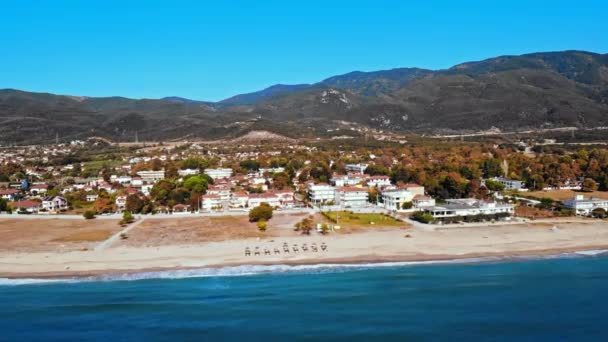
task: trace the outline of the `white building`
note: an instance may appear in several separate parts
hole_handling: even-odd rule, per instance
[[[248,206],[249,208],[253,208],[258,206],[262,203],[266,203],[270,205],[272,207],[280,207],[281,205],[279,197],[274,194],[266,193],[262,193],[260,194],[250,194],[249,197],[248,202]]]
[[[406,189],[397,189],[391,190],[382,191],[381,194],[383,201],[382,205],[389,210],[398,210],[402,209],[404,203],[409,202],[413,204],[413,200],[415,195],[410,191]]]
[[[117,196],[115,200],[116,207],[118,212],[121,212],[125,210],[127,201],[127,196],[123,195],[119,195],[121,196]]]
[[[97,194],[90,194],[86,195],[86,201],[89,202],[95,202],[97,200],[98,196]]]
[[[377,176],[372,176],[368,177],[366,183],[368,187],[376,187],[380,188],[391,185],[390,177],[389,176],[381,175],[375,175]]]
[[[215,179],[230,178],[232,175],[232,169],[228,168],[217,168],[215,169],[205,169],[204,172],[206,174],[210,177],[215,180]]]
[[[368,205],[368,190],[364,188],[350,187],[338,187],[335,191],[335,203],[343,208],[350,208],[363,207]]]
[[[510,215],[514,214],[514,205],[510,204],[503,204],[495,202],[487,202],[471,198],[469,199],[450,199],[445,201],[448,203],[440,206],[425,207],[424,211],[436,218],[441,218],[461,216],[461,217],[479,215],[490,215],[502,213],[506,213]]]
[[[323,183],[319,184],[309,183],[307,187],[308,192],[309,196],[311,202],[315,204],[320,204],[332,201],[335,201],[335,187]]]
[[[234,192],[236,193],[232,193],[230,200],[230,207],[233,208],[246,208],[249,200],[249,196],[247,193],[243,192]]]
[[[436,205],[436,201],[432,197],[419,195],[415,195],[412,201],[414,207],[417,208],[421,208],[434,206]]]
[[[338,187],[351,186],[357,185],[364,182],[366,180],[365,179],[362,174],[354,173],[351,172],[346,175],[333,175],[331,180],[330,181],[331,184]]]
[[[230,186],[226,185],[211,185],[207,190],[207,194],[214,195],[218,195],[222,201],[229,201],[231,196],[231,190]]]
[[[494,177],[490,179],[497,182],[498,182],[504,185],[506,191],[507,190],[524,191],[529,191],[527,190],[529,189],[525,188],[525,184],[523,181],[507,179],[507,178],[498,177]]]
[[[132,177],[130,176],[123,176],[111,175],[110,178],[110,182],[113,183],[126,184],[130,184],[132,180]]]
[[[58,196],[52,196],[54,197],[49,197],[45,198],[42,202],[42,208],[50,212],[57,212],[65,210],[69,209],[68,208],[68,202],[64,197]]]
[[[154,183],[165,178],[165,172],[164,170],[161,170],[157,171],[138,171],[136,174],[142,178],[142,181],[150,183]]]
[[[414,196],[418,195],[423,196],[425,195],[425,191],[424,187],[418,184],[412,183],[408,183],[401,187],[411,192]]]
[[[285,171],[285,168],[283,167],[278,167],[274,168],[270,167],[271,168],[260,168],[259,171],[260,174],[269,173],[280,173]]]
[[[347,172],[364,173],[368,166],[368,164],[359,163],[357,164],[349,164],[345,165],[345,169]]]
[[[568,208],[573,209],[577,215],[587,216],[592,214],[592,211],[596,209],[603,209],[608,212],[608,199],[589,198],[587,199],[582,195],[576,195],[573,199],[567,200],[563,202],[564,206]]]
[[[201,210],[205,211],[209,211],[221,209],[222,208],[222,204],[220,196],[215,194],[206,194],[208,195],[201,196]]]
[[[185,169],[181,170],[178,170],[178,175],[182,177],[194,175],[198,175],[200,173],[199,169]]]

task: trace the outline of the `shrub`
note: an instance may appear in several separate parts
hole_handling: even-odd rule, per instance
[[[411,209],[413,207],[413,203],[410,201],[408,202],[404,202],[402,205],[402,209],[406,209],[404,210]]]
[[[427,224],[432,222],[435,220],[433,216],[431,214],[425,213],[422,211],[417,211],[419,212],[415,212],[410,218],[416,221]]]
[[[263,232],[266,231],[267,227],[267,222],[264,220],[258,220],[257,222],[257,226],[259,230]]]
[[[134,218],[131,212],[129,211],[124,211],[123,213],[123,217],[120,223],[122,224],[126,224],[131,223],[134,221]]]
[[[251,209],[249,213],[249,221],[252,222],[256,222],[262,220],[267,221],[271,219],[273,214],[273,210],[271,206],[269,204],[265,203],[261,203],[260,205],[256,207]]]
[[[93,219],[96,217],[96,212],[91,210],[88,210],[83,213],[83,217],[88,220]]]

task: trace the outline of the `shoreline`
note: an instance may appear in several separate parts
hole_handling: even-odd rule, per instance
[[[451,263],[455,264],[497,262],[509,262],[531,260],[546,257],[557,257],[577,254],[583,257],[589,257],[594,255],[585,255],[584,252],[603,251],[598,254],[608,254],[608,244],[583,246],[579,248],[551,248],[522,251],[507,254],[499,253],[472,253],[455,255],[441,254],[432,255],[424,254],[405,258],[401,256],[356,256],[341,258],[325,258],[294,260],[286,260],[282,262],[223,263],[206,265],[201,267],[157,267],[134,269],[113,269],[71,272],[69,271],[33,273],[0,273],[0,279],[15,280],[80,280],[103,281],[121,280],[121,277],[143,274],[150,274],[177,271],[218,270],[226,268],[249,267],[262,267],[283,266],[287,267],[304,266],[325,266],[329,267],[338,266],[367,266],[371,267],[397,263],[442,264]],[[141,279],[159,279],[152,276]],[[227,276],[218,273],[216,276]],[[101,278],[107,275],[109,279]]]

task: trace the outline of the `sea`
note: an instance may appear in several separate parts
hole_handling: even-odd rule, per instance
[[[489,258],[433,262],[412,262],[356,265],[252,266],[115,275],[74,279],[0,279],[0,341],[7,341],[237,341],[290,341],[295,340],[374,341],[608,341],[608,254],[604,251],[586,251],[545,257],[495,259]]]

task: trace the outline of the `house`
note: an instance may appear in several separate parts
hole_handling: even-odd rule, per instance
[[[230,201],[230,207],[233,208],[246,208],[249,200],[249,196],[247,193],[243,192],[234,192],[236,193],[232,193]]]
[[[567,200],[563,202],[564,206],[575,211],[576,215],[587,216],[591,215],[594,210],[599,209],[603,209],[604,211],[608,211],[608,199],[589,198],[587,199],[582,195],[576,195],[573,199]]]
[[[461,217],[480,215],[506,214],[511,215],[514,213],[514,205],[510,204],[503,204],[495,202],[487,202],[471,198],[467,199],[450,199],[446,200],[447,204],[439,206],[424,207],[423,211],[430,214],[436,218]]]
[[[141,178],[143,182],[150,183],[154,183],[165,178],[165,172],[164,170],[161,170],[157,171],[138,171],[137,174]]]
[[[218,195],[222,201],[228,201],[230,200],[231,190],[229,185],[211,185],[207,190],[207,194],[214,195]]]
[[[127,196],[125,195],[120,195],[115,197],[115,204],[118,212],[121,212],[125,210],[127,202]]]
[[[19,192],[19,190],[15,189],[6,189],[4,190],[0,190],[0,197],[9,201],[14,201],[16,198]]]
[[[269,173],[271,174],[284,172],[286,168],[282,167],[277,167],[273,168],[271,167],[269,168],[259,168],[259,172],[262,176],[265,173]]]
[[[200,171],[199,169],[181,169],[183,170],[178,170],[178,175],[182,177],[188,176],[197,175],[201,172]]]
[[[368,164],[365,164],[359,163],[357,164],[347,164],[345,165],[345,169],[347,172],[364,173],[368,166]]]
[[[60,196],[51,196],[53,197],[48,197],[43,200],[42,203],[42,209],[43,209],[49,212],[57,212],[67,210],[69,206],[67,201],[64,197]]]
[[[381,194],[383,202],[382,204],[386,209],[391,210],[399,210],[403,208],[403,204],[407,202],[412,202],[415,196],[412,192],[404,188],[399,189],[395,189],[382,191]]]
[[[232,169],[228,168],[216,168],[214,169],[205,169],[204,172],[206,174],[210,177],[215,180],[215,179],[230,178],[232,175]]]
[[[494,177],[490,179],[504,185],[505,190],[524,191],[528,191],[528,190],[525,186],[525,182],[517,180],[513,180],[501,177]]]
[[[110,182],[113,183],[126,184],[130,184],[132,180],[132,177],[130,176],[123,176],[111,175],[110,178]]]
[[[201,206],[201,210],[206,211],[210,211],[215,210],[222,209],[222,200],[220,196],[221,195],[213,194],[206,194],[208,195],[201,196],[201,200],[200,204]]]
[[[436,205],[436,201],[432,197],[420,195],[415,195],[412,201],[414,207],[417,208],[422,208],[426,207],[435,206]]]
[[[182,204],[177,204],[173,206],[173,213],[176,214],[185,214],[190,212],[191,211],[191,207],[190,205]]]
[[[294,193],[294,191],[290,190],[278,190],[273,192],[278,198],[280,203],[280,207],[285,208],[293,208],[295,204]]]
[[[377,175],[373,176],[369,176],[366,181],[367,186],[370,187],[375,187],[380,188],[391,185],[390,177],[385,175]]]
[[[31,194],[35,196],[38,195],[42,195],[47,193],[49,186],[48,184],[44,183],[39,183],[31,186],[29,190]]]
[[[321,204],[335,201],[335,187],[329,185],[324,183],[316,184],[310,182],[307,186],[307,190],[309,195],[310,201],[315,204]]]
[[[281,205],[279,198],[279,197],[274,194],[270,193],[262,193],[260,194],[250,194],[249,196],[248,203],[248,207],[251,208],[259,206],[262,203],[266,203],[271,206],[274,207],[280,207]]]
[[[87,194],[86,197],[86,201],[89,202],[93,202],[97,200],[98,196],[97,194]]]
[[[339,205],[344,208],[350,208],[363,207],[368,205],[368,190],[364,188],[352,187],[339,187],[335,189],[335,203]]]
[[[37,213],[42,207],[41,203],[36,201],[28,200],[24,200],[22,201],[14,202],[10,203],[10,207],[11,207],[18,211],[22,212],[33,213]]]
[[[356,173],[352,173],[352,172],[345,175],[333,175],[332,179],[330,181],[332,185],[340,187],[357,185],[364,182],[365,180],[364,176],[362,174]]]

